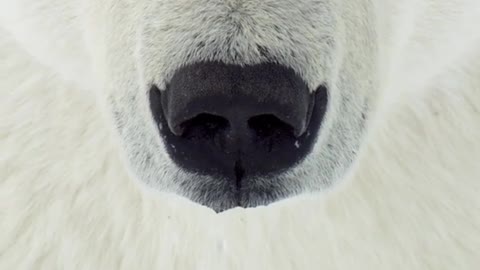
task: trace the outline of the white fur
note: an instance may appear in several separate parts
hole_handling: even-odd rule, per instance
[[[372,109],[366,135],[354,164],[337,185],[321,194],[307,195],[256,209],[236,209],[219,214],[173,195],[163,194],[136,184],[135,173],[126,167],[120,138],[115,134],[106,101],[112,99],[112,89],[101,89],[117,80],[132,80],[140,62],[142,50],[135,51],[138,39],[129,28],[145,14],[137,7],[149,7],[159,1],[131,1],[1,0],[0,5],[0,246],[0,269],[436,269],[478,269],[480,262],[480,110],[480,42],[480,4],[476,0],[406,1],[336,1],[352,12],[334,14],[351,32],[359,22],[373,23],[375,36],[359,31],[356,42],[345,40],[342,46],[352,59],[346,68],[358,82],[360,94],[349,92],[336,95],[369,98]],[[310,162],[300,169],[307,174],[317,168]],[[373,42],[372,48],[360,46],[354,55],[355,44],[367,44]],[[124,99],[126,94],[115,98],[126,106],[130,106]],[[299,66],[298,72],[308,78],[310,73]],[[375,51],[368,60],[362,49]],[[125,30],[110,32],[109,24]],[[348,78],[335,85],[352,85]],[[365,89],[370,85],[378,86],[378,90]],[[137,82],[122,82],[123,87]],[[160,67],[151,67],[143,75]],[[224,1],[234,5],[240,1]],[[165,177],[171,176],[165,168]]]

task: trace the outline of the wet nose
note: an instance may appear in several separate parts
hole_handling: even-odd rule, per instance
[[[240,180],[247,176],[259,176],[279,173],[292,167],[307,155],[316,136],[309,130],[312,120],[316,99],[302,79],[291,69],[278,64],[270,63],[248,66],[231,65],[218,62],[204,62],[190,65],[177,70],[165,88],[161,90],[153,87],[150,93],[150,100],[152,112],[160,128],[160,132],[169,155],[177,165],[188,171],[223,178]],[[319,122],[320,116],[315,114],[313,122]],[[321,108],[322,116],[325,108]]]

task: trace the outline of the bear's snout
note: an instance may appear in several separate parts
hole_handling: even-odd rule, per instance
[[[218,62],[204,62],[190,65],[177,70],[165,89],[152,88],[150,94],[151,110],[156,121],[165,146],[172,160],[180,167],[188,171],[221,179],[231,180],[239,188],[243,186],[242,179],[247,178],[278,174],[292,167],[301,161],[311,150],[324,114],[327,100],[326,91],[323,87],[313,93],[302,79],[291,69],[277,64],[267,63],[249,66],[231,65]]]

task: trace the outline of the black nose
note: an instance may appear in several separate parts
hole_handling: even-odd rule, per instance
[[[263,176],[282,172],[300,162],[309,152],[315,140],[326,105],[326,89],[317,90],[313,95],[303,80],[292,70],[281,65],[269,63],[250,66],[229,65],[217,62],[207,62],[190,65],[177,70],[166,88],[161,91],[154,86],[150,92],[151,109],[159,128],[169,155],[181,167],[192,172],[232,179],[239,181],[244,177],[255,176]]]

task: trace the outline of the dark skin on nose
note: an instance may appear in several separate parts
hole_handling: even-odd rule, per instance
[[[239,188],[244,178],[249,177],[282,173],[302,160],[311,150],[321,123],[327,102],[326,88],[321,87],[312,95],[305,82],[290,69],[277,64],[269,63],[251,66],[229,65],[217,62],[195,63],[178,70],[166,88],[162,91],[153,86],[150,95],[151,110],[155,119],[160,125],[165,126],[160,132],[170,156],[177,165],[188,171],[205,175],[222,176],[218,179],[232,179]]]

